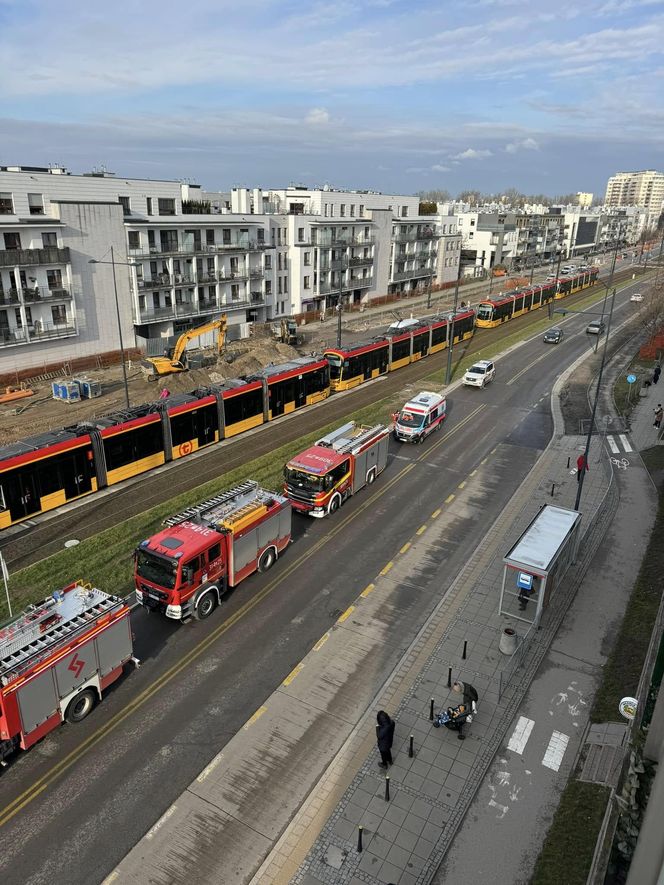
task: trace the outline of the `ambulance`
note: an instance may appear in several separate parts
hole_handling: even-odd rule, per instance
[[[439,429],[446,416],[446,399],[444,395],[428,391],[423,391],[407,403],[394,417],[394,435],[397,440],[403,442],[421,442],[433,431]]]

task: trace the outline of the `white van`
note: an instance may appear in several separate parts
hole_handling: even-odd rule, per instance
[[[421,442],[433,431],[439,429],[446,415],[446,396],[432,392],[423,391],[407,403],[394,418],[394,433],[396,440],[404,442]]]

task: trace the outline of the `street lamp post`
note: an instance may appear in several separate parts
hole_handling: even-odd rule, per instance
[[[341,348],[342,338],[342,302],[343,280],[343,259],[340,259],[339,268],[339,292],[337,308],[337,348]]]
[[[606,359],[608,339],[609,337],[616,292],[615,287],[612,293],[612,297],[607,327],[604,343],[602,358],[599,370],[593,406],[584,454],[584,465],[579,479],[574,510],[578,512],[580,503],[584,479],[588,462],[589,452],[595,420],[600,391],[601,382]]]
[[[111,262],[94,259],[90,259],[88,263],[93,264],[111,264],[112,270],[114,293],[118,330],[123,376],[126,407],[130,409],[130,403],[124,346],[123,342],[121,320],[115,268],[116,264],[120,264],[131,267],[135,267],[136,263],[124,262],[116,262],[114,256],[114,249],[112,245],[110,249],[111,257]]]
[[[427,310],[430,309],[431,303],[432,288],[433,276],[433,269],[428,281],[427,298]]]
[[[459,262],[458,270],[455,288],[453,309],[450,328],[450,337],[448,351],[446,377],[446,386],[450,384],[452,371],[452,355],[454,339],[454,326],[458,303],[459,288],[461,273],[461,262]]]

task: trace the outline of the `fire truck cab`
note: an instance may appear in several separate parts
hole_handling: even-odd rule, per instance
[[[389,442],[389,428],[383,425],[368,427],[349,422],[321,439],[312,446],[289,461],[284,469],[285,481],[285,492],[295,510],[319,518],[336,511],[345,500],[367,485],[372,484],[386,466]]]
[[[444,395],[427,391],[423,391],[407,403],[394,418],[394,434],[396,439],[403,442],[421,442],[432,432],[439,429],[446,415],[446,399]]]
[[[133,658],[129,608],[121,598],[103,592],[87,584],[75,582],[40,603],[31,605],[21,614],[0,625],[0,764],[17,749],[27,749],[64,721],[77,723],[88,715],[107,687],[121,676],[124,664],[129,661],[138,662]]]
[[[181,620],[192,615],[199,619],[207,618],[219,603],[225,591],[256,571],[267,571],[291,540],[291,504],[286,498],[261,488],[253,481],[248,481],[163,521],[166,528],[140,544],[135,552],[135,584],[137,601],[147,609],[160,611],[170,618]]]

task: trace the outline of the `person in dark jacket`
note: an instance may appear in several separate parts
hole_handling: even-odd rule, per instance
[[[386,768],[393,763],[391,752],[393,741],[395,727],[395,723],[385,711],[382,710],[377,713],[377,724],[376,728],[377,744],[381,757],[381,762],[378,767]]]
[[[463,704],[468,712],[468,716],[459,722],[458,731],[458,738],[461,740],[465,739],[463,732],[463,724],[472,722],[472,715],[477,712],[478,692],[470,683],[459,681],[454,682],[452,686],[453,691],[463,695]]]

